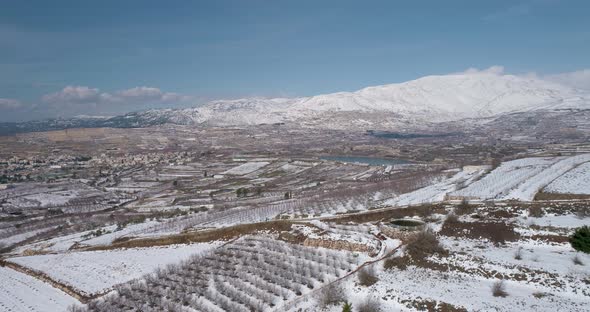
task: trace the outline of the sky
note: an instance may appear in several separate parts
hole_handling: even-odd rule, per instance
[[[428,75],[453,73],[470,68],[485,68],[499,64],[507,72],[519,74],[531,73],[555,79],[579,88],[590,88],[590,1],[525,0],[495,1],[474,0],[420,1],[320,1],[256,1],[171,1],[131,0],[71,1],[67,0],[37,1],[20,0],[0,2],[0,121],[17,121],[81,115],[113,115],[150,108],[197,106],[210,100],[246,97],[295,97],[342,91],[353,91],[368,86],[402,82]]]

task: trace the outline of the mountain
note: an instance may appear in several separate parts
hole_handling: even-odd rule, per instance
[[[190,125],[194,124],[213,125],[248,125],[278,123],[291,123],[307,127],[385,129],[411,125],[416,126],[467,119],[487,118],[509,113],[541,111],[582,110],[590,109],[590,93],[536,78],[483,72],[475,72],[425,77],[407,82],[370,87],[353,92],[345,92],[298,98],[252,98],[212,101],[198,108],[152,110],[108,118],[76,118],[37,122],[0,124],[0,132],[18,132],[27,130],[56,129],[68,127],[143,127],[167,123]]]

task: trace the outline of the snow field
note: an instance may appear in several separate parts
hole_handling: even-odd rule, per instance
[[[243,164],[242,164],[232,168],[224,172],[223,173],[223,174],[236,175],[244,175],[253,172],[262,168],[271,163],[267,162],[248,162]]]
[[[0,311],[11,312],[43,312],[48,311],[65,312],[68,307],[78,301],[60,290],[53,287],[33,277],[21,273],[5,267],[0,267]]]
[[[541,158],[527,158],[504,162],[497,168],[481,179],[469,185],[465,188],[451,193],[450,195],[481,199],[498,199],[503,200],[514,199],[526,201],[532,200],[538,191],[570,170],[580,164],[590,161],[590,153],[569,157]]]
[[[71,286],[81,292],[88,295],[107,292],[114,286],[142,276],[170,263],[176,263],[189,258],[193,255],[206,252],[220,245],[220,243],[201,243],[203,244],[175,245],[164,247],[98,251],[72,252],[60,254],[37,255],[24,257],[10,258],[9,261],[46,274],[55,280]]]
[[[484,168],[478,170],[460,171],[451,177],[449,178],[442,178],[430,185],[408,193],[402,194],[396,197],[383,201],[383,205],[400,206],[415,205],[438,202],[444,201],[447,194],[456,190],[458,184],[467,184],[484,173]]]
[[[567,172],[563,175],[556,179],[547,186],[544,191],[548,193],[556,193],[579,194],[590,194],[590,162],[586,162],[571,170]]]

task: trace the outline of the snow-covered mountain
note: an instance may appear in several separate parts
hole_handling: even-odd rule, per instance
[[[578,90],[556,83],[542,80],[538,78],[507,75],[483,71],[434,76],[429,76],[402,83],[369,87],[353,92],[342,92],[308,97],[292,98],[251,98],[213,101],[197,108],[152,110],[104,119],[92,119],[93,126],[99,125],[115,127],[139,127],[165,123],[217,125],[249,125],[275,123],[292,123],[304,126],[344,129],[349,128],[389,128],[398,126],[428,124],[466,119],[493,117],[515,112],[552,111],[570,109],[590,109],[590,94],[585,91]],[[69,124],[81,124],[68,120]]]
[[[201,107],[176,111],[178,121],[196,123],[223,124],[250,124],[284,122],[305,122],[311,119],[319,120],[328,119],[338,114],[347,116],[346,112],[355,113],[359,118],[376,114],[389,116],[393,119],[399,119],[428,122],[452,121],[467,118],[489,117],[504,113],[537,110],[576,109],[590,109],[590,94],[555,83],[532,78],[483,72],[479,72],[425,77],[404,83],[385,85],[365,88],[355,92],[343,92],[307,97],[286,99],[286,98],[271,99],[255,98],[211,102]]]

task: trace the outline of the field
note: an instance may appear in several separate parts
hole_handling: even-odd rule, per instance
[[[479,180],[464,188],[451,193],[451,196],[485,200],[490,199],[530,201],[542,189],[553,181],[574,168],[579,165],[590,161],[590,154],[577,155],[579,156],[548,158],[527,158],[506,162]]]
[[[553,181],[545,187],[544,191],[548,193],[582,194],[590,195],[590,162],[582,164],[575,168],[567,172]]]
[[[297,131],[270,124],[261,131],[249,128],[181,129],[151,129],[147,133],[130,131],[94,143],[93,158],[47,154],[50,164],[60,163],[61,169],[44,170],[42,157],[29,161],[10,158],[3,163],[20,175],[19,180],[0,189],[0,261],[3,280],[0,311],[75,311],[248,311],[339,312],[346,300],[353,304],[353,311],[529,311],[583,311],[590,299],[590,256],[574,250],[568,241],[575,229],[588,224],[590,213],[587,192],[590,149],[580,145],[539,147],[528,141],[516,147],[501,141],[491,145],[463,144],[464,137],[435,138],[426,136],[415,140],[378,138],[368,134],[308,133],[305,141],[291,140]],[[377,159],[390,165],[333,161],[326,155],[343,155],[334,159]],[[43,146],[44,135],[30,135],[22,140]],[[412,156],[401,164],[389,164],[402,153]],[[66,140],[60,148],[68,149]]]
[[[170,264],[176,263],[187,259],[194,255],[206,252],[220,245],[218,244],[195,244],[191,245],[179,245],[156,248],[76,252],[20,257],[7,260],[33,270],[44,273],[54,280],[69,286],[82,295],[87,296],[106,293],[116,285],[135,279]]]
[[[142,279],[117,288],[117,293],[88,305],[91,311],[109,311],[116,307],[134,311],[182,311],[186,309],[197,311],[258,311],[288,307],[291,301],[350,273],[364,261],[365,257],[358,254],[344,253],[321,248],[309,248],[281,242],[274,238],[260,237],[246,237],[218,249],[207,255],[192,257],[188,260],[146,276]]]
[[[65,311],[67,307],[78,301],[65,293],[35,278],[8,268],[0,267],[0,302],[0,310],[8,312],[33,312],[56,311]]]

